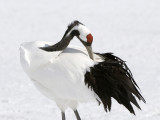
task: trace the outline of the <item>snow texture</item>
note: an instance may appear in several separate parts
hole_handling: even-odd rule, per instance
[[[115,119],[124,120],[156,120],[160,119],[160,55],[160,0],[103,0],[99,1],[87,0],[68,0],[64,1],[60,0],[0,0],[0,40],[1,44],[0,51],[1,51],[0,58],[0,120],[61,120],[61,116],[60,111],[55,104],[55,103],[44,96],[37,90],[31,81],[23,71],[20,64],[19,57],[19,53],[18,49],[21,43],[24,42],[39,40],[51,41],[56,42],[60,40],[66,29],[68,24],[74,20],[78,20],[86,25],[91,31],[94,38],[93,43],[93,51],[98,52],[111,52],[125,60],[132,71],[135,79],[141,89],[143,95],[147,102],[146,104],[140,102],[140,104],[142,111],[135,108],[136,116],[131,114],[122,106],[113,100],[112,111],[108,113],[104,112],[103,107],[93,103],[85,104],[81,104],[78,109],[83,120],[117,120]],[[76,119],[73,112],[68,108],[66,115],[67,120],[74,120]],[[78,39],[74,38],[71,43],[83,47]]]

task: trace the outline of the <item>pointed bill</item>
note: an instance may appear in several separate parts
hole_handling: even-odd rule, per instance
[[[93,55],[92,47],[90,46],[85,46],[88,52],[89,56],[92,60],[94,60]]]

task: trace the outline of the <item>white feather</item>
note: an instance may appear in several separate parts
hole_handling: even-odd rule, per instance
[[[49,98],[55,101],[60,108],[60,109],[64,111],[67,107],[71,107],[72,109],[76,109],[78,102],[96,101],[95,100],[95,93],[89,89],[88,88],[85,84],[84,81],[84,76],[87,70],[91,67],[95,65],[97,61],[102,61],[102,59],[96,55],[94,55],[95,59],[95,61],[89,58],[88,54],[86,50],[75,46],[70,46],[65,49],[66,50],[61,51],[51,52],[47,52],[43,50],[39,49],[39,47],[42,47],[54,44],[50,42],[38,41],[33,42],[23,43],[20,48],[20,55],[21,63],[23,67],[24,70],[28,75],[34,82],[39,91]]]
[[[66,35],[68,35],[74,30],[78,30],[80,34],[79,36],[81,39],[82,40],[86,42],[87,42],[87,40],[86,36],[89,34],[91,34],[90,30],[84,25],[80,24],[77,25],[71,29],[69,33]]]

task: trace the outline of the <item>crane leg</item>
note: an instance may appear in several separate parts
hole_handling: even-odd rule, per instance
[[[81,120],[81,119],[77,110],[75,110],[74,113],[77,119],[77,120]]]
[[[65,112],[61,112],[62,118],[62,120],[65,120]]]

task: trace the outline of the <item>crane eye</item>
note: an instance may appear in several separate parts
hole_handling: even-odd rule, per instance
[[[87,42],[91,44],[93,40],[93,36],[90,34],[89,34],[85,37],[87,38]]]

